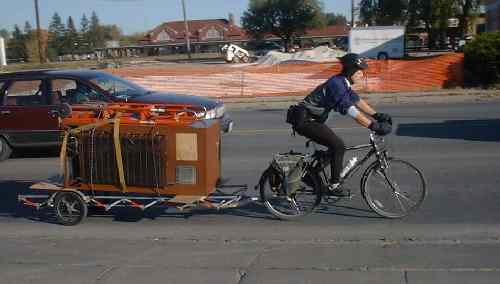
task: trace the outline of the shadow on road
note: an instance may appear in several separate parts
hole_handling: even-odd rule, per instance
[[[231,209],[222,209],[222,210],[198,208],[190,211],[181,211],[172,205],[166,211],[166,207],[155,207],[144,211],[134,208],[125,208],[121,207],[113,208],[110,212],[106,212],[105,210],[93,207],[89,207],[89,216],[104,216],[114,218],[114,221],[123,222],[137,222],[145,218],[151,219],[162,218],[181,218],[186,219],[198,215],[221,215],[219,214],[234,216],[263,219],[273,219],[272,215],[262,206],[254,203],[255,204],[248,204],[242,207]],[[23,194],[32,194],[35,192],[29,188],[34,183],[30,181],[0,181],[0,216],[16,218],[24,218],[51,223],[55,222],[54,217],[51,210],[45,210],[37,211],[29,207],[21,205],[18,201],[18,195]],[[49,194],[38,190],[35,193],[44,194]]]
[[[325,203],[319,205],[315,212],[320,214],[340,216],[360,218],[369,219],[385,219],[375,213],[371,210],[363,208],[359,208],[354,206],[349,206],[342,204],[337,204]]]
[[[29,192],[29,188],[32,184],[32,182],[14,181],[2,181],[0,184],[0,216],[18,216],[23,211],[18,205],[18,201],[17,199],[19,194],[25,194]]]
[[[439,123],[423,123],[403,124],[399,124],[396,135],[400,136],[421,137],[452,139],[459,139],[475,141],[496,142],[500,141],[500,123],[500,119],[486,119],[482,120],[450,120]]]
[[[165,207],[154,207],[144,211],[136,208],[126,207],[128,208],[120,207],[113,208],[110,212],[94,207],[89,208],[89,217],[108,217],[117,222],[137,222],[143,219],[172,218],[179,219],[188,219],[195,216],[213,216],[220,215],[233,216],[265,220],[277,220],[261,203],[248,203],[241,207],[222,210],[202,208],[198,208],[188,211],[180,211],[175,206]],[[47,209],[38,211],[32,208],[21,205],[18,201],[18,194],[31,194],[35,193],[29,187],[34,183],[27,181],[0,181],[0,188],[0,216],[16,218],[24,218],[37,221],[51,223],[55,223],[54,215],[52,211]],[[354,205],[346,205],[342,203],[333,204],[326,202],[322,202],[314,212],[322,214],[362,218],[381,218],[370,210]],[[36,191],[36,193],[47,194],[47,192]]]

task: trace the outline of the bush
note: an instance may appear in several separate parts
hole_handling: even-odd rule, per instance
[[[474,40],[466,45],[464,51],[464,57],[465,79],[469,84],[476,85],[482,85],[484,88],[500,82],[500,32],[491,32],[480,35]]]

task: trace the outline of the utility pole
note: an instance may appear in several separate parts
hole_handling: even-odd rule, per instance
[[[39,61],[40,63],[44,63],[45,61],[43,55],[42,57],[42,52],[41,33],[40,22],[39,11],[38,0],[34,0],[35,6],[36,19],[37,31],[38,49],[39,57]]]
[[[354,1],[356,0],[351,0],[351,28],[354,28],[354,22],[355,22],[354,17],[355,11],[354,13],[355,8],[355,4]]]
[[[190,36],[186,13],[185,0],[182,0],[182,4],[184,20],[185,30],[185,36],[187,51],[188,57],[190,61],[191,59],[191,53],[190,40],[189,36]]]

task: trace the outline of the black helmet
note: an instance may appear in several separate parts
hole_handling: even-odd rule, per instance
[[[356,72],[360,70],[364,70],[368,68],[368,65],[365,59],[354,53],[348,53],[342,57],[338,57],[342,65],[342,68],[341,75],[345,76],[352,84],[353,82],[352,77]]]
[[[368,68],[368,65],[365,59],[354,53],[349,53],[341,57],[339,57],[339,59],[342,64],[344,69],[351,69],[364,70]]]

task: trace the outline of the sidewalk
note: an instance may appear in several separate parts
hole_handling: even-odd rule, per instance
[[[445,90],[429,92],[424,92],[376,93],[362,93],[359,95],[371,104],[375,105],[402,104],[407,104],[411,103],[420,104],[449,103],[463,103],[483,101],[500,101],[500,90],[463,89],[455,89],[453,90]],[[304,96],[264,96],[260,97],[248,97],[240,98],[236,97],[230,98],[222,98],[228,108],[233,110],[263,108],[284,108],[293,103],[299,102]]]
[[[381,225],[390,231],[418,233],[422,236],[389,239],[381,235],[377,238],[369,237],[365,232],[375,225],[361,227],[343,226],[313,226],[297,223],[280,223],[271,228],[268,224],[259,225],[235,224],[214,230],[213,226],[196,226],[196,230],[183,223],[151,221],[141,226],[137,224],[115,224],[97,219],[90,223],[69,229],[41,223],[24,222],[5,224],[9,229],[0,233],[3,241],[0,246],[3,253],[0,257],[0,275],[3,283],[32,283],[36,279],[38,283],[67,283],[66,275],[71,274],[71,283],[217,283],[318,283],[397,284],[431,283],[446,284],[496,284],[500,275],[500,245],[497,226],[491,225],[462,224],[454,226],[433,227],[428,231],[429,226]],[[444,239],[433,237],[441,230],[452,232],[450,238]],[[486,238],[481,231],[489,231]],[[466,233],[464,227],[474,232]]]

